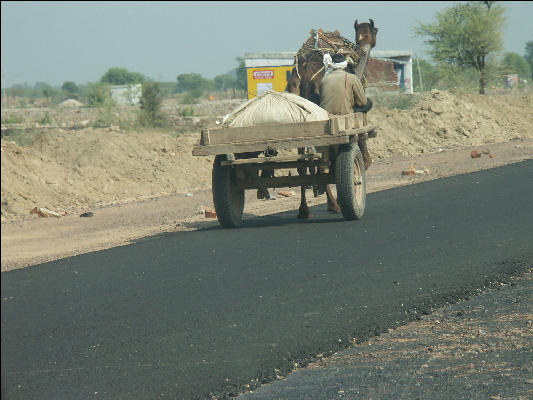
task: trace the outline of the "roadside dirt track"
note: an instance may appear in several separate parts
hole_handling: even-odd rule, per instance
[[[24,220],[14,220],[2,223],[1,232],[1,267],[4,271],[125,244],[146,236],[167,232],[189,231],[218,225],[217,219],[207,219],[199,212],[205,207],[213,208],[211,190],[192,192],[191,196],[176,194],[106,206],[86,208],[61,218],[28,218]],[[369,193],[404,185],[491,168],[533,158],[533,140],[513,140],[508,142],[474,147],[468,147],[411,157],[407,156],[376,160],[370,168],[367,176]],[[292,188],[295,197],[276,197],[275,201],[257,200],[254,191],[247,191],[245,211],[247,218],[293,210],[296,215],[299,204],[299,188]],[[412,166],[419,170],[428,169],[428,174],[402,176],[402,171],[409,170]],[[476,159],[471,158],[471,153],[475,148],[493,154],[491,159],[487,153]],[[326,199],[324,195],[317,198],[308,197],[310,205],[325,204]],[[79,218],[80,212],[91,210],[95,215],[90,218]]]

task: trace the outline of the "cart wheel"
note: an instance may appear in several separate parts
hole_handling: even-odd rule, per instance
[[[223,155],[217,155],[213,164],[212,179],[212,186],[213,200],[218,220],[223,227],[228,228],[232,228],[237,227],[242,220],[245,198],[244,193],[244,189],[238,189],[236,186],[237,177],[233,168],[229,166],[221,166],[220,163],[227,158]]]
[[[336,161],[336,181],[338,202],[345,220],[354,220],[361,219],[365,211],[366,199],[366,178],[363,158],[357,142],[340,146]]]

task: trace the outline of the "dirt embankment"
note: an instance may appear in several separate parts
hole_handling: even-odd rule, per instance
[[[39,134],[30,146],[21,147],[11,140],[9,136],[2,138],[1,175],[2,221],[28,215],[29,211],[36,206],[67,213],[88,208],[177,193],[183,193],[210,189],[212,157],[192,157],[191,148],[199,140],[199,131],[175,136],[159,132],[124,132],[111,128],[98,129],[87,128],[73,131],[51,130]],[[371,140],[369,146],[375,159],[401,155],[413,155],[461,146],[481,145],[517,139],[533,138],[533,93],[482,96],[469,94],[455,95],[441,91],[433,91],[412,110],[384,109],[378,107],[369,113],[369,121],[380,126],[378,138]],[[213,126],[215,120],[225,107],[219,107],[202,122]]]
[[[369,121],[380,126],[378,137],[369,142],[373,154],[380,158],[396,155],[412,155],[460,146],[475,146],[511,140],[517,138],[533,138],[533,94],[509,95],[492,95],[482,96],[474,94],[453,95],[444,91],[432,91],[427,99],[411,110],[394,110],[378,109],[369,113]]]

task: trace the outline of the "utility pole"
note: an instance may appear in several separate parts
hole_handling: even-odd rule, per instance
[[[6,83],[5,75],[2,72],[1,77],[1,84],[3,92],[2,103],[2,119],[3,119],[7,105]]]
[[[419,79],[420,87],[420,91],[423,91],[423,87],[422,83],[421,72],[419,62],[419,58],[417,54],[417,63]]]

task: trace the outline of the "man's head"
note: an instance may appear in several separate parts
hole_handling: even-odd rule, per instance
[[[334,54],[332,57],[329,53],[325,53],[323,57],[323,61],[325,69],[325,76],[332,72],[334,70],[340,70],[338,69],[344,70],[347,66],[347,62],[346,57],[342,54]]]
[[[346,58],[344,54],[334,54],[332,57],[332,59],[333,63],[337,64],[346,61]]]

